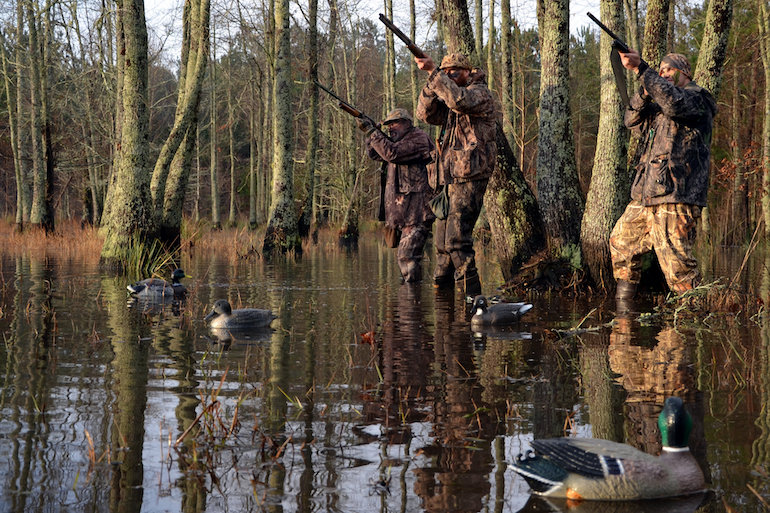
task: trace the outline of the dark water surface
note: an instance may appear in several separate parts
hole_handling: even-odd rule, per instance
[[[166,305],[127,303],[126,281],[70,257],[50,255],[2,256],[0,318],[3,342],[0,352],[0,511],[148,511],[293,511],[385,512],[650,511],[761,511],[770,500],[770,330],[757,319],[720,315],[692,321],[626,318],[614,319],[613,304],[550,295],[534,299],[535,307],[514,330],[473,334],[462,297],[434,291],[430,283],[401,286],[393,251],[364,240],[356,253],[320,248],[295,261],[268,264],[260,260],[232,260],[217,254],[197,254],[182,261],[191,293],[186,303]],[[655,454],[661,448],[655,421],[665,396],[683,396],[696,422],[691,444],[713,491],[706,497],[638,504],[554,503],[531,499],[527,484],[506,467],[535,437],[592,436],[622,441]],[[218,340],[201,321],[213,302],[222,297],[234,305],[270,308],[280,316],[271,330],[232,340]],[[486,291],[492,295],[501,278],[493,262],[481,262]],[[717,272],[736,259],[705,260]],[[577,326],[597,328],[571,335],[560,332]],[[748,274],[756,276],[762,266],[755,263]]]

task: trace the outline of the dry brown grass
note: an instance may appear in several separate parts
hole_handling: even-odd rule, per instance
[[[54,234],[47,234],[39,229],[28,228],[21,232],[17,231],[14,222],[0,221],[0,243],[7,254],[16,255],[33,253],[44,255],[49,252],[56,252],[57,255],[98,262],[104,240],[97,227],[89,226],[82,227],[78,221],[58,221]],[[183,230],[182,251],[188,253],[195,251],[214,252],[224,255],[233,260],[258,259],[262,257],[262,242],[264,235],[264,226],[252,231],[244,226],[213,230],[205,223],[196,224],[188,220]],[[336,228],[327,227],[319,231],[314,243],[311,237],[303,241],[302,246],[304,252],[311,253],[319,250],[326,252],[341,251]],[[378,226],[362,226],[362,237],[381,237]]]
[[[5,252],[11,255],[19,255],[32,253],[42,255],[53,251],[60,256],[98,262],[103,243],[103,239],[98,232],[98,228],[90,226],[81,227],[80,223],[76,221],[58,221],[55,232],[47,235],[41,228],[28,228],[21,232],[17,231],[15,224],[0,221],[0,238]]]
[[[185,226],[182,244],[183,251],[210,251],[217,252],[233,260],[254,259],[262,258],[262,246],[265,229],[264,225],[253,231],[246,226],[225,228],[218,230],[213,230],[204,223],[197,224],[190,222]],[[302,249],[304,253],[312,253],[316,251],[330,252],[343,251],[339,244],[339,236],[336,227],[325,227],[318,231],[314,241],[312,236],[302,241]],[[361,237],[381,237],[379,226],[364,223],[361,228]]]

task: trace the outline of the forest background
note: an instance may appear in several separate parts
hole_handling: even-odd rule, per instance
[[[168,32],[148,41],[143,1],[20,0],[6,3],[0,31],[3,83],[0,89],[0,212],[19,229],[55,230],[57,220],[76,220],[103,228],[103,260],[124,265],[132,247],[146,248],[149,241],[179,242],[184,230],[241,226],[264,230],[263,252],[300,250],[300,239],[328,226],[336,230],[341,242],[355,244],[362,224],[376,218],[380,181],[379,167],[365,156],[363,139],[351,117],[313,85],[316,79],[377,120],[397,105],[413,110],[426,76],[417,70],[407,49],[352,1],[330,0],[325,4],[268,0],[257,2],[186,0],[182,12],[181,56],[170,60],[164,41],[180,35]],[[490,87],[502,103],[503,119],[498,142],[503,151],[485,201],[486,210],[478,229],[492,240],[506,280],[512,278],[531,258],[561,259],[593,276],[596,283],[609,285],[608,233],[626,203],[637,143],[622,126],[622,107],[609,66],[609,40],[587,25],[570,32],[568,0],[537,2],[537,25],[521,23],[513,16],[509,0],[438,0],[398,4],[385,0],[381,9],[437,60],[448,51],[465,51],[488,75]],[[701,239],[712,245],[749,245],[769,215],[770,147],[768,12],[767,0],[601,0],[599,17],[653,64],[669,50],[689,56],[697,82],[713,91],[719,102],[712,145],[712,184]],[[629,91],[637,86],[629,76]]]

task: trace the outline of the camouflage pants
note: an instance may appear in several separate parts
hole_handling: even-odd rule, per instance
[[[448,280],[450,276],[456,281],[461,281],[467,276],[476,275],[475,252],[473,248],[473,230],[482,208],[484,195],[487,185],[488,179],[459,183],[453,183],[448,185],[449,211],[447,218],[443,220],[436,220],[436,226],[434,238],[437,255],[436,267],[434,271],[434,281]]]
[[[431,222],[426,223],[406,226],[401,229],[401,236],[397,251],[397,258],[401,274],[405,282],[413,282],[420,281],[422,277],[422,269],[421,264],[423,257],[423,252],[424,248],[430,228]]]
[[[641,275],[641,255],[653,249],[656,253],[662,270],[670,289],[676,293],[681,293],[698,285],[700,278],[696,260],[692,252],[696,236],[696,225],[701,213],[701,207],[686,204],[672,203],[644,207],[637,201],[631,201],[613,229],[610,238],[610,249],[615,279],[638,283]]]

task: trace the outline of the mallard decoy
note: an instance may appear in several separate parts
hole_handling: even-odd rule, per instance
[[[128,291],[134,296],[142,298],[159,298],[163,297],[182,298],[187,292],[187,288],[179,281],[183,278],[189,278],[182,269],[175,269],[172,274],[170,283],[165,280],[158,278],[149,278],[127,285]]]
[[[248,330],[268,327],[273,320],[277,318],[270,310],[249,308],[232,310],[231,306],[228,301],[222,299],[215,301],[212,311],[203,319],[210,323],[210,328],[215,329],[240,330]]]
[[[581,500],[631,500],[665,498],[702,492],[705,488],[704,474],[687,446],[693,420],[685,410],[682,400],[676,397],[668,397],[657,421],[661,433],[663,450],[660,456],[650,455],[628,445],[600,439],[558,438],[532,441],[533,450],[520,457],[510,468],[524,477],[534,493],[545,496]]]
[[[531,304],[521,302],[519,303],[501,303],[490,305],[487,299],[484,295],[479,295],[475,297],[472,307],[473,314],[471,321],[471,326],[502,326],[512,324],[516,322],[533,307]]]
[[[579,501],[564,499],[544,497],[539,495],[531,495],[528,501],[518,512],[523,513],[615,513],[695,513],[707,499],[707,494],[705,493],[694,494],[678,497],[628,501]]]

